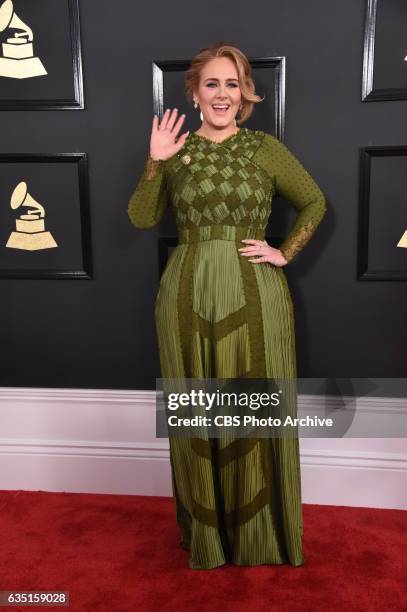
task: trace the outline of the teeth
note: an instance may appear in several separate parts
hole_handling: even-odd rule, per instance
[[[213,108],[220,109],[227,109],[228,107],[228,105],[220,106],[222,105],[213,105]]]

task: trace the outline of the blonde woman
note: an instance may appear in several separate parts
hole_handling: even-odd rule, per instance
[[[249,61],[240,49],[221,42],[198,52],[186,73],[186,94],[200,114],[202,123],[197,132],[181,132],[185,116],[167,108],[160,123],[157,116],[153,117],[149,157],[128,206],[129,219],[138,228],[150,228],[158,224],[167,206],[171,206],[178,228],[179,242],[169,259],[161,279],[155,305],[155,315],[162,377],[170,379],[193,378],[270,378],[292,379],[296,377],[296,362],[293,305],[283,268],[296,257],[313,235],[325,212],[325,198],[319,187],[294,155],[275,137],[265,132],[242,127],[261,98],[256,94]],[[182,547],[189,551],[189,568],[208,569],[228,563],[252,566],[262,564],[303,565],[301,487],[298,438],[237,439],[231,442],[169,437],[173,493]],[[273,198],[278,192],[298,210],[294,225],[278,249],[268,245],[264,238]]]

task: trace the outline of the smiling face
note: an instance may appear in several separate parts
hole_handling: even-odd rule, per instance
[[[239,110],[242,99],[237,70],[234,63],[228,57],[220,57],[212,60],[205,65],[201,71],[199,87],[197,92],[195,92],[194,99],[198,102],[204,118],[203,122],[214,128],[221,128],[234,127],[234,119]]]

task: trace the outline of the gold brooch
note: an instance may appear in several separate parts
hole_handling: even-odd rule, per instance
[[[191,162],[191,158],[190,155],[187,154],[181,157],[181,161],[185,164],[189,164]]]

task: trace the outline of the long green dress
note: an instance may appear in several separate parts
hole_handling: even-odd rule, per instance
[[[284,144],[268,133],[243,127],[235,134],[217,143],[192,131],[178,153],[166,161],[154,161],[149,157],[128,206],[129,219],[138,228],[150,228],[158,224],[167,206],[171,206],[178,228],[179,243],[170,256],[161,278],[155,304],[155,316],[162,378],[233,378],[238,377],[296,379],[296,359],[293,304],[283,268],[267,263],[253,263],[238,252],[242,238],[264,239],[274,194],[279,193],[298,210],[297,218],[280,248],[290,263],[312,236],[326,210],[325,196],[311,176]],[[226,442],[221,439],[177,438],[169,436],[173,494],[181,546],[189,551],[189,568],[208,569],[228,563],[240,565],[278,564],[289,563],[293,566],[303,565],[301,483],[298,438],[237,439]]]

